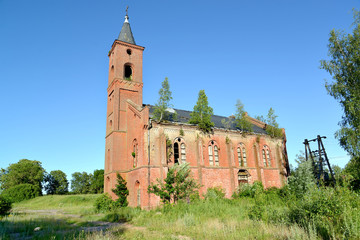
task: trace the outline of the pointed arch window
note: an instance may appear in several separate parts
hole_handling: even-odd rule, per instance
[[[131,65],[129,64],[125,64],[124,67],[124,79],[127,80],[132,80],[133,76],[133,70]]]
[[[179,137],[175,138],[173,146],[174,146],[174,163],[185,163],[186,161],[186,146],[183,138]]]
[[[134,168],[137,167],[138,161],[138,144],[136,139],[134,139],[133,142],[133,151],[131,155],[132,155],[133,159],[133,166]]]
[[[215,141],[210,141],[209,145],[208,146],[209,161],[209,165],[212,166],[219,166],[219,148],[216,143]]]
[[[245,145],[242,143],[241,142],[238,146],[237,150],[237,154],[239,165],[239,166],[244,167],[248,166],[247,165],[247,161]]]
[[[182,163],[185,163],[186,161],[186,150],[185,145],[183,142],[181,145],[181,159]]]
[[[262,153],[263,157],[264,167],[271,167],[271,157],[270,150],[268,146],[264,145],[263,150],[262,148]]]

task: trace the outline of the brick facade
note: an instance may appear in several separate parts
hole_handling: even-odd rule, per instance
[[[226,190],[226,197],[230,197],[239,185],[239,180],[244,174],[247,182],[261,181],[266,188],[273,187],[281,187],[286,181],[288,162],[286,152],[286,139],[272,138],[265,134],[245,134],[238,130],[228,130],[216,127],[211,135],[205,134],[198,130],[196,126],[184,123],[158,123],[151,120],[150,106],[142,104],[142,91],[143,87],[142,74],[142,56],[144,47],[121,41],[115,40],[109,53],[109,71],[106,133],[104,191],[115,197],[111,190],[116,185],[116,172],[120,173],[127,182],[129,193],[128,200],[130,206],[140,206],[147,209],[161,204],[159,198],[153,194],[147,194],[147,186],[158,178],[164,179],[169,167],[173,165],[175,160],[175,147],[177,150],[178,160],[180,164],[185,161],[189,163],[194,177],[201,185],[200,194],[205,193],[207,188],[219,186]],[[167,159],[166,138],[172,142],[172,153],[170,159]],[[249,117],[252,123],[260,127],[264,127],[263,123]]]

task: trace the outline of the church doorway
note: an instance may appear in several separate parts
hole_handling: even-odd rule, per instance
[[[240,169],[238,172],[238,185],[240,185],[248,183],[249,177],[250,176],[249,172],[245,169]]]

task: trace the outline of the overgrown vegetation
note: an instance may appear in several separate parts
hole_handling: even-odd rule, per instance
[[[250,123],[246,117],[246,113],[244,109],[244,106],[238,98],[236,105],[236,111],[235,118],[236,126],[240,129],[246,132],[252,132],[253,130],[252,128],[252,124]]]
[[[5,197],[0,195],[0,217],[8,214],[12,207],[12,204],[10,200]]]
[[[213,114],[213,109],[209,106],[207,97],[204,90],[200,90],[199,93],[197,102],[195,106],[194,107],[193,112],[190,113],[190,119],[189,123],[193,124],[197,124],[199,129],[205,133],[208,133],[212,131],[212,126],[213,128],[214,124],[211,119],[211,117]]]
[[[128,206],[127,196],[129,195],[129,190],[127,189],[126,182],[118,172],[117,175],[117,184],[116,184],[114,189],[112,189],[112,192],[118,197],[115,202],[116,202],[116,206],[120,207],[124,207]]]
[[[159,91],[159,99],[157,103],[155,104],[154,109],[153,116],[156,121],[159,122],[163,121],[163,120],[168,118],[169,114],[168,110],[171,106],[170,102],[172,98],[172,92],[170,91],[170,87],[169,82],[167,76],[162,83],[162,87]],[[174,119],[176,114],[177,113],[172,113]]]
[[[261,114],[260,116],[256,116],[256,119],[265,123],[266,124],[265,129],[268,134],[272,137],[283,137],[283,133],[281,128],[279,128],[279,125],[276,120],[278,116],[276,115],[274,109],[270,108],[268,112],[267,116],[265,119]]]
[[[161,201],[166,204],[175,203],[179,200],[183,200],[185,199],[190,203],[190,196],[196,193],[196,190],[201,186],[192,178],[189,163],[184,164],[176,164],[169,168],[167,175],[163,182],[161,179],[157,179],[156,183],[151,183],[148,188],[148,192],[156,195],[160,197]]]

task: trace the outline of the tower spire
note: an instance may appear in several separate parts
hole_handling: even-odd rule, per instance
[[[126,11],[125,20],[122,27],[121,31],[118,37],[118,40],[132,44],[136,45],[131,29],[129,22],[128,11],[129,6],[127,6]]]

